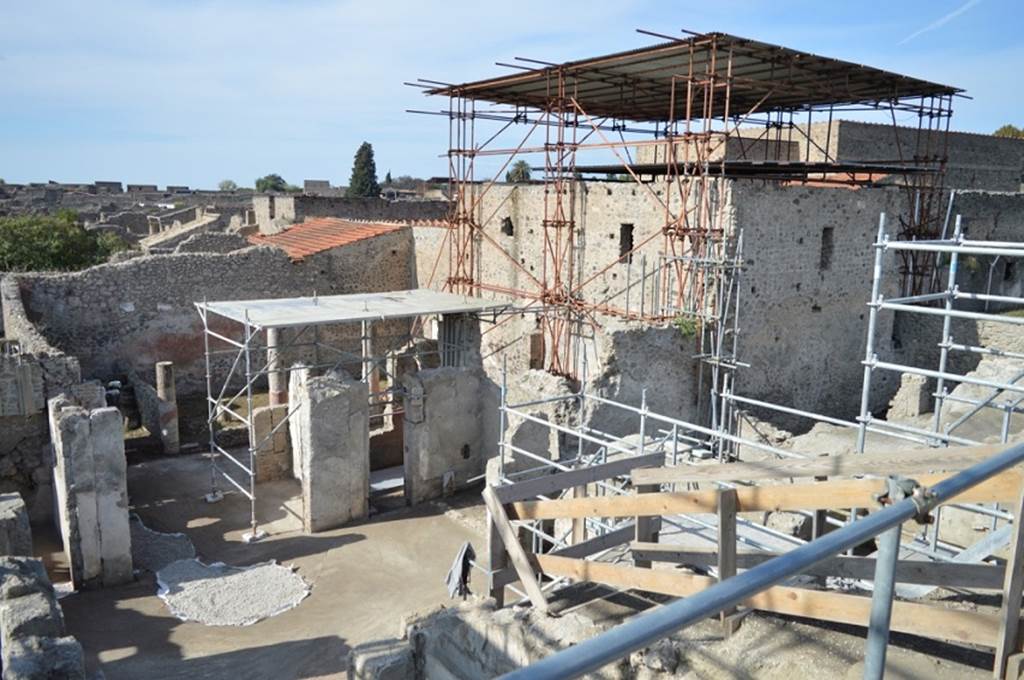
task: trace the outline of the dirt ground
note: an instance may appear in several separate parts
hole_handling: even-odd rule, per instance
[[[238,494],[229,494],[219,504],[207,504],[202,497],[209,489],[209,467],[203,455],[156,457],[136,461],[129,469],[130,504],[148,526],[158,531],[183,531],[190,536],[201,559],[242,566],[272,559],[291,565],[312,585],[312,594],[294,609],[247,627],[210,627],[173,618],[157,595],[154,576],[147,574],[126,586],[71,594],[61,600],[69,631],[83,643],[90,673],[112,680],[135,678],[250,678],[254,679],[343,678],[348,649],[353,645],[398,634],[401,617],[453,601],[448,600],[443,578],[463,541],[472,541],[479,555],[484,553],[484,514],[475,491],[456,496],[449,505],[438,503],[383,512],[362,523],[312,537],[302,535],[296,511],[298,484],[278,481],[259,487],[259,517],[270,537],[251,545],[241,541],[249,520],[249,503]],[[679,634],[686,650],[677,678],[766,678],[782,680],[807,676],[860,678],[864,646],[863,630],[851,627],[827,626],[752,613],[733,637],[725,639],[716,623],[708,621]],[[991,654],[902,636],[894,636],[889,658],[892,678],[990,678]],[[566,597],[562,608],[578,609],[600,623],[613,623],[662,600],[634,594],[610,594],[599,586],[580,585],[583,597]],[[45,554],[54,581],[67,580],[66,566],[51,537],[37,534],[37,548]],[[477,573],[471,586],[482,592],[484,583]]]
[[[484,544],[464,524],[445,515],[444,507],[433,504],[381,514],[367,522],[310,537],[302,534],[294,510],[298,483],[276,482],[259,487],[260,520],[271,536],[253,545],[242,543],[242,534],[248,529],[249,503],[238,494],[228,494],[222,502],[210,505],[201,498],[209,489],[209,467],[201,455],[153,459],[130,467],[128,485],[133,509],[151,529],[187,532],[203,560],[245,565],[273,559],[293,566],[312,586],[312,594],[294,609],[247,627],[210,627],[174,619],[156,594],[155,579],[147,574],[134,583],[115,588],[71,594],[61,600],[68,628],[84,647],[90,672],[101,670],[106,679],[221,678],[285,679],[292,678],[344,678],[345,660],[350,645],[397,634],[401,614],[449,602],[443,579],[462,542],[472,540],[481,552]],[[59,557],[49,560],[54,579],[67,579],[66,566]]]

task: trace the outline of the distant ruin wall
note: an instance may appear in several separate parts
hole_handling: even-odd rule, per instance
[[[310,217],[335,217],[359,220],[409,221],[445,218],[449,204],[445,201],[387,201],[377,198],[356,198],[303,195],[260,195],[253,197],[253,206],[261,233],[275,233],[294,223],[299,223]]]
[[[271,247],[250,247],[227,254],[193,253],[142,257],[67,274],[32,274],[19,276],[20,298],[10,289],[22,314],[11,313],[7,326],[15,325],[24,336],[53,344],[81,361],[84,376],[110,378],[133,370],[147,376],[157,361],[173,361],[176,365],[179,396],[205,391],[202,327],[194,301],[307,296],[406,289],[412,285],[412,237],[405,229],[315,255],[295,264],[283,252]],[[237,335],[237,325],[210,318],[214,328]]]

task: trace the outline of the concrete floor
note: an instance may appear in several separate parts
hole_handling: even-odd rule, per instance
[[[443,579],[462,542],[472,540],[480,553],[484,541],[462,523],[445,515],[443,506],[431,504],[384,513],[367,522],[313,536],[302,535],[294,510],[298,489],[297,482],[275,482],[259,486],[259,518],[271,536],[250,546],[240,540],[248,528],[249,504],[237,493],[212,506],[201,499],[209,488],[209,467],[201,455],[149,460],[129,467],[128,487],[132,506],[150,528],[162,531],[183,531],[191,537],[202,560],[245,565],[272,559],[291,565],[312,585],[312,594],[296,608],[248,627],[210,627],[174,619],[157,596],[153,575],[143,575],[137,582],[116,588],[71,594],[61,601],[70,634],[78,638],[85,650],[90,672],[101,671],[107,680],[146,678],[344,678],[346,653],[351,645],[397,634],[402,615],[449,602]],[[54,579],[66,578],[66,567],[58,557],[49,561]]]

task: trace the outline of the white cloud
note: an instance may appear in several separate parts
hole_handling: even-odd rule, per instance
[[[912,33],[896,44],[902,45],[918,37],[923,34],[939,28],[965,12],[982,0],[969,0],[956,9],[918,30]]]

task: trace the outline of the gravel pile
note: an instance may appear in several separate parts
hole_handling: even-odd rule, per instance
[[[156,572],[171,563],[180,560],[193,558],[196,554],[195,549],[190,539],[183,533],[164,533],[155,531],[146,527],[138,517],[133,515],[130,524],[133,565],[135,569]]]
[[[158,594],[166,603],[172,614],[180,619],[218,626],[240,626],[249,625],[297,606],[310,592],[308,584],[290,568],[279,565],[273,561],[246,567],[233,567],[220,563],[206,565],[195,558],[173,562],[157,572],[157,580],[160,587]]]

